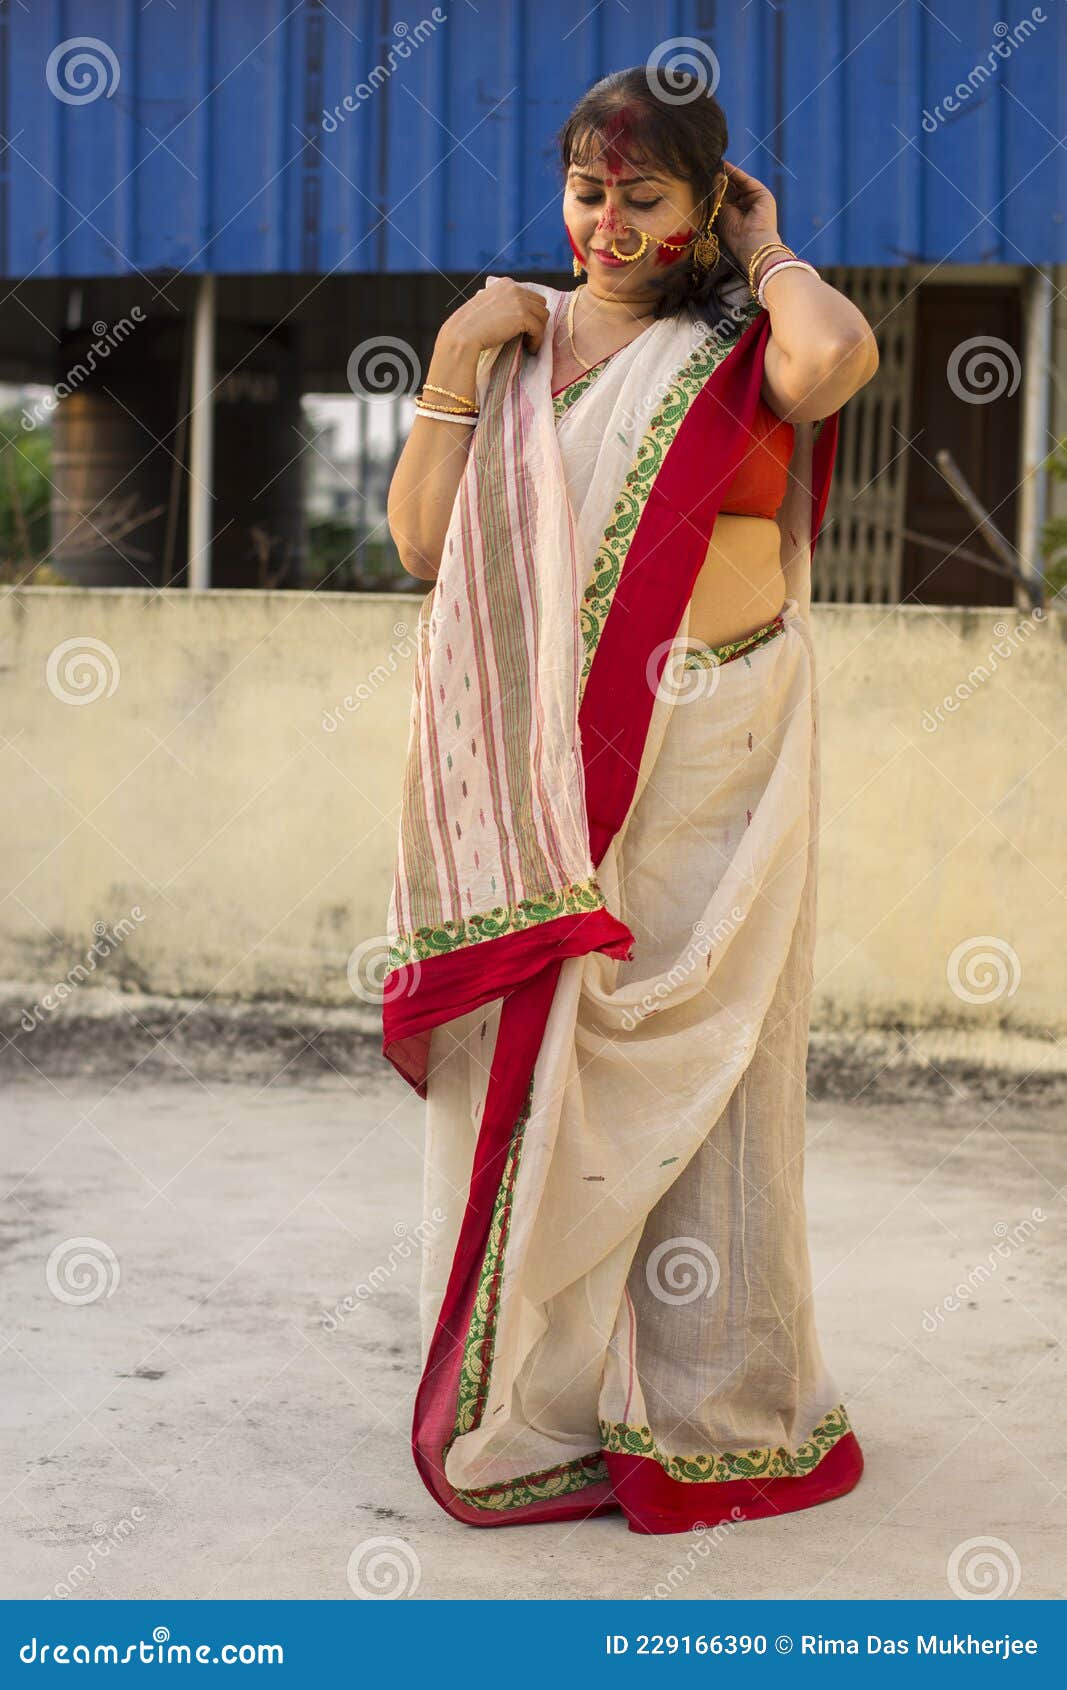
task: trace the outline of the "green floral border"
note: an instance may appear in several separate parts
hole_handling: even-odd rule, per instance
[[[684,669],[720,666],[739,657],[746,657],[748,653],[783,631],[784,625],[780,614],[752,633],[736,640],[689,651],[683,663]]]
[[[525,1133],[532,1107],[533,1081],[531,1077],[523,1107],[512,1135],[502,1176],[496,1196],[476,1294],[465,1339],[459,1382],[455,1423],[448,1448],[456,1438],[480,1425],[483,1416],[495,1345],[496,1317],[513,1196]]]
[[[560,419],[593,383],[609,361],[611,354],[596,365],[592,366],[553,396],[553,409],[556,420]]]
[[[600,1421],[601,1447],[607,1452],[646,1457],[658,1463],[672,1480],[689,1483],[724,1482],[737,1479],[756,1479],[800,1476],[813,1470],[838,1440],[852,1429],[844,1403],[839,1403],[818,1422],[808,1439],[793,1451],[784,1446],[755,1448],[740,1452],[716,1455],[670,1456],[658,1448],[649,1427]]]
[[[630,1427],[623,1423],[600,1422],[602,1449],[558,1466],[477,1489],[456,1491],[457,1498],[482,1511],[518,1509],[539,1501],[550,1500],[611,1479],[604,1452],[635,1455],[656,1461],[674,1481],[699,1484],[802,1476],[814,1470],[839,1440],[853,1429],[843,1402],[822,1417],[808,1438],[793,1452],[784,1446],[688,1457],[671,1457],[658,1448],[648,1427]]]
[[[412,962],[425,960],[513,932],[528,930],[560,916],[593,912],[605,906],[604,896],[595,875],[583,881],[571,883],[557,891],[547,892],[540,897],[520,900],[518,904],[499,906],[489,911],[435,925],[422,926],[411,932],[399,934],[389,947],[385,967],[386,973]]]
[[[476,1509],[487,1511],[517,1509],[579,1491],[593,1484],[607,1481],[610,1476],[600,1451],[557,1466],[481,1489],[456,1491],[457,1497]]]

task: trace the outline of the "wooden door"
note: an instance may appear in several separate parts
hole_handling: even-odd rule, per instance
[[[1021,302],[1016,286],[927,284],[918,291],[910,435],[915,437],[907,454],[906,527],[942,544],[939,551],[906,540],[902,559],[901,602],[932,604],[996,605],[1014,603],[1012,582],[951,554],[956,544],[984,555],[989,550],[935,466],[936,450],[946,446],[979,499],[1011,544],[1016,540],[1016,489],[1019,477],[1021,373]]]

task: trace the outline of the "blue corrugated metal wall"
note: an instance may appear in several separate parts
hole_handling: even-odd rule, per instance
[[[553,136],[575,97],[604,70],[645,61],[660,42],[689,35],[710,44],[722,68],[718,92],[731,124],[731,156],[777,191],[786,235],[818,263],[889,264],[914,260],[1050,263],[1067,259],[1065,224],[1067,11],[1062,0],[1026,7],[1021,0],[778,0],[778,4],[651,0],[630,7],[530,0],[398,4],[387,0],[182,0],[181,5],[125,0],[35,0],[33,7],[0,9],[0,265],[7,277],[105,275],[164,269],[234,273],[293,271],[534,271],[564,267],[570,258],[560,231]],[[50,92],[45,69],[57,45],[79,35],[104,44],[114,61],[92,46],[111,91],[76,105]],[[953,115],[923,123],[992,54]],[[321,118],[349,95],[359,103],[328,133]],[[356,94],[393,50],[395,65],[366,99]],[[1032,18],[1034,35],[1014,47],[1002,32]],[[53,74],[68,95],[91,87],[63,79],[62,63]]]

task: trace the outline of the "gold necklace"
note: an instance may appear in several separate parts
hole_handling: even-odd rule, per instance
[[[579,366],[584,374],[586,369],[595,366],[586,366],[577,351],[573,333],[575,309],[578,293],[584,290],[587,284],[583,284],[571,290],[566,319],[567,337],[570,350],[575,363]],[[643,321],[646,319],[634,317],[634,321]],[[651,319],[653,313],[648,313],[647,317]],[[629,345],[630,341],[622,344]],[[621,350],[621,346],[615,350]],[[636,339],[637,335],[631,338]]]

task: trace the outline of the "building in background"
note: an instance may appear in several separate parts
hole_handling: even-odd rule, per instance
[[[1064,90],[1067,16],[1059,0],[1003,17],[973,0],[849,0],[727,7],[707,0],[612,9],[520,0],[492,9],[428,7],[420,18],[389,0],[314,0],[279,8],[249,0],[143,8],[137,0],[82,0],[75,39],[63,38],[57,8],[0,8],[0,380],[49,390],[18,419],[17,436],[52,431],[50,566],[68,580],[113,585],[332,587],[403,584],[384,525],[384,487],[412,410],[407,402],[443,317],[491,274],[570,284],[554,138],[576,96],[604,71],[654,59],[701,68],[729,114],[732,158],[772,187],[785,237],[864,307],[883,348],[880,375],[846,409],[829,523],[816,556],[815,597],[834,601],[1012,603],[1021,590],[937,465],[946,451],[1015,559],[1063,570],[1067,554],[1046,526],[1066,485],[1040,468],[1067,430]],[[300,402],[305,395],[348,395],[365,413],[343,448],[322,443]]]

